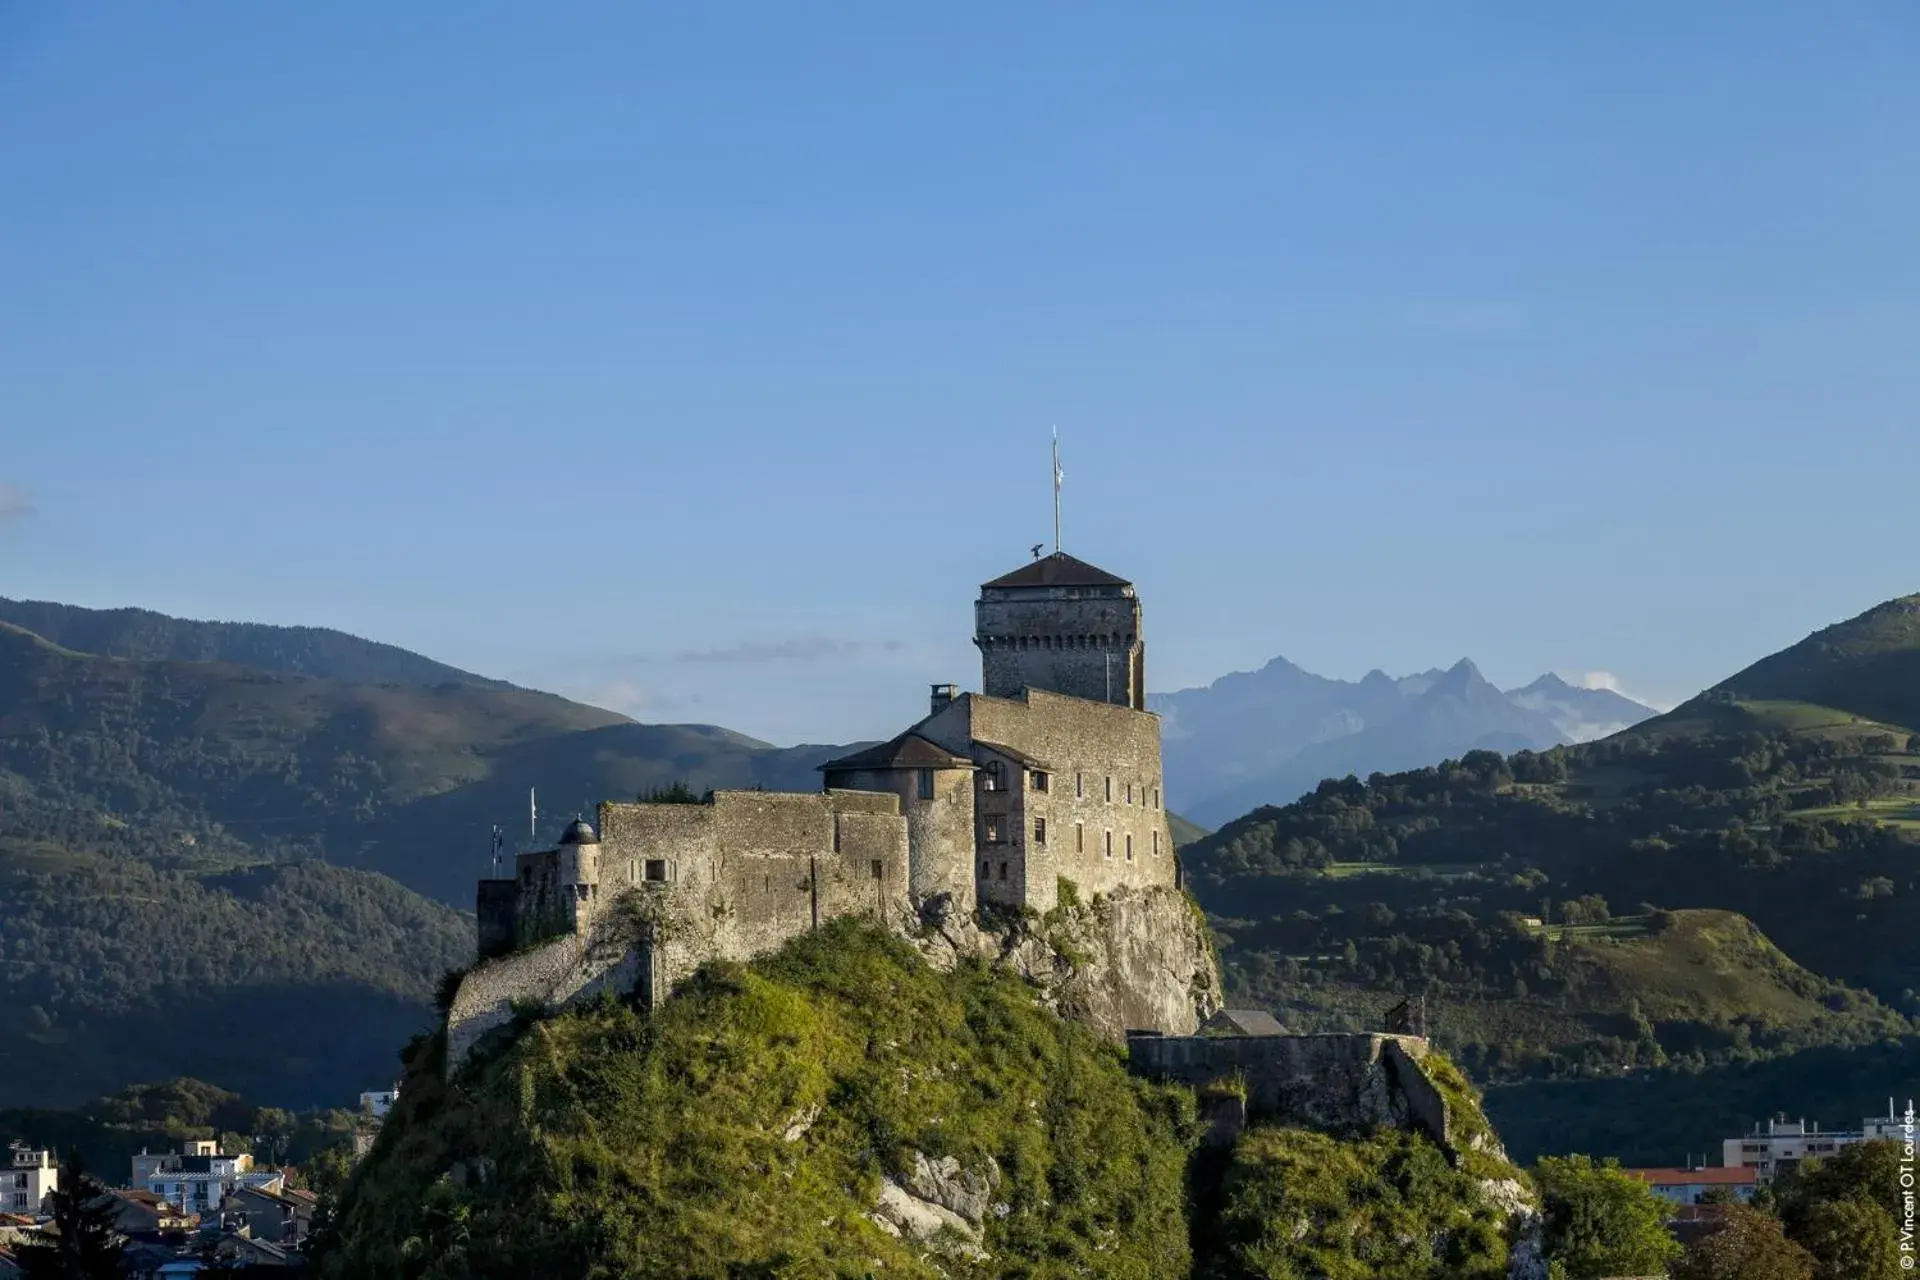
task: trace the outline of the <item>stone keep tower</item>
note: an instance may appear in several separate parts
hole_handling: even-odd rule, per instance
[[[982,652],[983,692],[989,697],[1011,698],[1025,687],[1141,710],[1145,709],[1144,652],[1140,606],[1132,583],[1058,551],[983,585],[976,606],[976,644]]]

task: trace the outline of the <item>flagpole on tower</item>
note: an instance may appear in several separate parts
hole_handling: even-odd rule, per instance
[[[1061,553],[1061,528],[1060,497],[1063,474],[1060,464],[1057,425],[1053,430],[1053,485],[1055,550],[1056,554]]]

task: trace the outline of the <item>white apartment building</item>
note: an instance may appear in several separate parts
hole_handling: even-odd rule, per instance
[[[1723,1164],[1727,1167],[1754,1167],[1758,1185],[1766,1185],[1802,1160],[1829,1157],[1847,1145],[1879,1139],[1903,1140],[1905,1136],[1905,1116],[1896,1110],[1890,1097],[1885,1116],[1864,1118],[1859,1129],[1820,1129],[1818,1122],[1788,1121],[1783,1114],[1754,1128],[1752,1134],[1723,1141]]]
[[[145,1176],[141,1188],[188,1213],[205,1214],[216,1211],[234,1189],[241,1187],[278,1191],[283,1183],[283,1175],[277,1170],[254,1170],[251,1154],[222,1154],[212,1141],[189,1142],[185,1151],[159,1157],[135,1156],[135,1177]],[[159,1168],[148,1162],[159,1161]]]
[[[58,1165],[50,1151],[32,1149],[17,1141],[10,1146],[10,1161],[0,1172],[0,1212],[28,1215],[40,1214],[46,1197],[58,1187]]]

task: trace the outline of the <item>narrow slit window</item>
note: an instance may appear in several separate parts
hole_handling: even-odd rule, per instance
[[[1034,821],[1034,843],[1045,844],[1047,836],[1047,825],[1045,817],[1036,817]]]
[[[1113,834],[1110,829],[1105,831],[1104,836],[1104,856],[1110,859],[1113,855]]]

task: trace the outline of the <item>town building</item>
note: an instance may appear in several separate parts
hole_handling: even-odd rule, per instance
[[[183,1151],[154,1158],[144,1153],[134,1158],[135,1175],[145,1172],[144,1185],[134,1188],[144,1190],[189,1214],[204,1218],[217,1211],[231,1193],[241,1187],[280,1189],[284,1184],[283,1174],[273,1169],[255,1170],[250,1153],[221,1153],[216,1142],[200,1140],[188,1143]]]
[[[114,1229],[129,1237],[149,1237],[188,1230],[197,1224],[197,1218],[152,1192],[141,1189],[109,1189],[107,1198],[115,1216]]]
[[[1730,1192],[1737,1201],[1744,1203],[1751,1200],[1758,1186],[1757,1170],[1750,1166],[1717,1167],[1624,1169],[1626,1176],[1649,1185],[1655,1194],[1680,1206],[1698,1205],[1709,1191],[1722,1190]]]
[[[10,1146],[8,1163],[0,1172],[0,1211],[16,1214],[31,1215],[41,1213],[46,1197],[58,1188],[60,1170],[52,1152],[33,1148],[17,1141]]]
[[[284,1248],[297,1247],[310,1233],[312,1220],[319,1201],[309,1193],[285,1188],[270,1190],[263,1187],[241,1186],[228,1196],[222,1207],[223,1222],[242,1227],[250,1238]]]
[[[1889,1098],[1886,1115],[1865,1118],[1858,1129],[1825,1129],[1804,1119],[1789,1121],[1783,1114],[1756,1126],[1750,1134],[1723,1141],[1723,1163],[1729,1167],[1749,1167],[1755,1169],[1758,1185],[1764,1186],[1803,1160],[1829,1157],[1848,1145],[1875,1140],[1901,1141],[1908,1136],[1904,1114],[1895,1110],[1893,1098]]]

